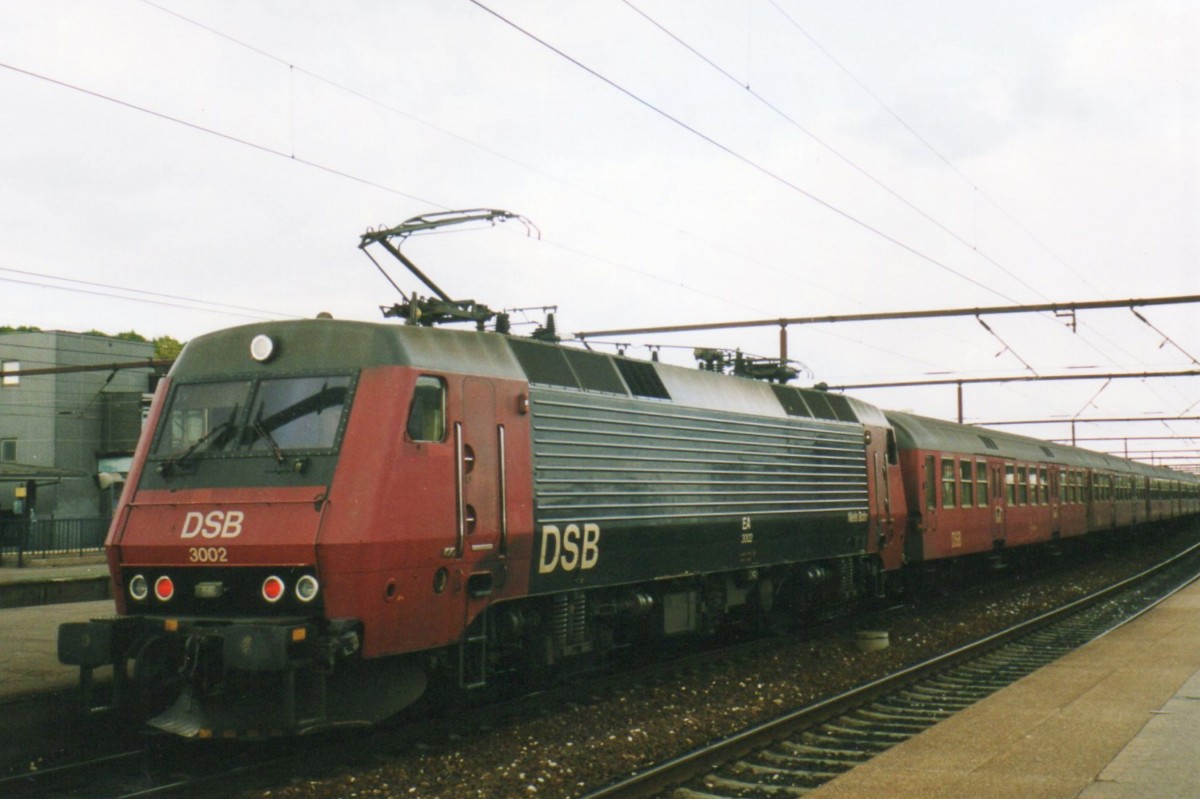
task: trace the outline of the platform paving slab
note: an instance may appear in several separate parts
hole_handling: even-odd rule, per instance
[[[57,630],[60,623],[101,618],[115,614],[115,606],[111,600],[20,608],[0,609],[0,700],[70,688],[78,684],[78,667],[63,665],[57,661]]]

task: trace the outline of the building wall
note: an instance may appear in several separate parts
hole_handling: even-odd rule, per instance
[[[104,433],[115,428],[128,430],[128,423],[112,416],[123,412],[141,415],[136,403],[127,399],[150,391],[151,368],[74,372],[48,375],[20,376],[18,385],[0,385],[0,440],[16,439],[15,461],[32,466],[76,471],[85,476],[40,481],[36,509],[39,518],[81,518],[107,514],[112,489],[103,493],[94,482],[99,457],[132,450],[126,434],[116,442],[105,441]],[[0,361],[18,361],[21,370],[97,365],[153,359],[153,344],[57,331],[0,334]],[[0,483],[0,509],[11,510],[15,483]]]

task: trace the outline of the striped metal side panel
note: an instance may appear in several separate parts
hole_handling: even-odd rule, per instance
[[[669,521],[755,516],[789,517],[813,514],[866,512],[868,502],[865,450],[862,425],[814,420],[777,419],[680,407],[651,401],[632,401],[583,393],[536,389],[532,391],[535,508],[537,523],[595,521],[664,523]]]

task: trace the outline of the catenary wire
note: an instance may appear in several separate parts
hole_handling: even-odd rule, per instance
[[[928,263],[982,289],[987,292],[1015,303],[1013,299],[904,242],[813,193],[740,152],[714,138],[642,97],[490,8],[479,0],[466,0],[522,35],[555,54],[647,109],[761,174],[806,198],[838,216]]]
[[[758,102],[841,161],[919,215],[1028,290],[1045,300],[1050,301],[1043,293],[959,234],[921,208],[813,132],[749,85],[743,82],[640,8],[630,0],[622,0],[624,4],[668,37],[745,91]]]
[[[970,178],[885,102],[813,36],[775,0],[767,1],[794,27],[856,84],[890,116],[894,119],[936,157],[972,188],[976,192],[1069,272],[1077,280],[1086,285],[1099,295],[1101,292],[1082,275],[1059,256],[1024,224],[984,191]]]

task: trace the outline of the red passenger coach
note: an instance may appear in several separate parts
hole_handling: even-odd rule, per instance
[[[896,432],[911,520],[906,555],[909,562],[944,559],[1075,537],[1195,513],[1196,482],[1170,470],[1126,461],[1106,455],[998,431],[960,425],[898,412],[886,413]],[[1170,496],[1180,498],[1172,506]]]

